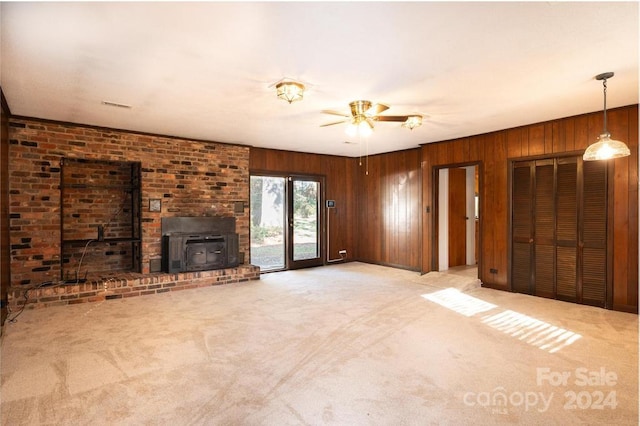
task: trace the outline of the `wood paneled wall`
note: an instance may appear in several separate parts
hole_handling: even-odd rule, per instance
[[[4,323],[7,316],[8,297],[8,289],[10,285],[10,250],[9,227],[9,177],[8,172],[9,158],[8,116],[9,112],[5,99],[0,88],[1,107],[0,142],[0,303],[1,307],[0,322],[0,326]]]
[[[534,158],[569,153],[581,153],[590,144],[595,142],[603,127],[603,112],[598,112],[443,142],[422,145],[422,209],[424,213],[422,225],[422,272],[430,271],[434,247],[433,213],[426,213],[427,206],[433,212],[433,174],[436,167],[478,162],[480,166],[480,197],[481,201],[480,238],[481,261],[479,267],[480,278],[485,285],[508,290],[509,184],[509,160],[520,158]],[[613,209],[611,224],[613,244],[613,309],[637,312],[638,302],[638,105],[608,110],[608,129],[614,138],[625,141],[631,150],[631,156],[612,161],[610,196]]]
[[[338,250],[347,249],[347,260],[357,260],[419,271],[421,267],[420,245],[421,237],[421,191],[420,148],[369,157],[368,176],[365,165],[360,166],[357,158],[341,157],[257,148],[252,148],[250,152],[250,171],[255,172],[290,173],[322,175],[326,177],[325,198],[335,200],[337,206],[330,219],[330,259],[338,258]]]
[[[421,179],[420,148],[369,156],[368,175],[364,165],[357,168],[357,206],[356,215],[358,260],[413,270],[420,271],[421,267],[420,245],[421,239]]]
[[[297,174],[320,175],[325,176],[325,198],[335,200],[337,206],[329,212],[331,216],[329,222],[330,227],[329,232],[330,237],[328,259],[340,259],[339,250],[347,250],[347,259],[353,260],[356,255],[355,223],[356,201],[356,171],[357,164],[353,158],[257,148],[251,148],[249,165],[251,173],[255,172],[281,174]]]

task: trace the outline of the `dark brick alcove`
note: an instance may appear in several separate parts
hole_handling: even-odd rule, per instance
[[[75,282],[107,273],[111,275],[124,272],[141,272],[141,193],[140,162],[113,161],[65,158],[61,160],[61,181],[60,185],[61,247],[62,254],[61,271],[61,279],[67,282]]]

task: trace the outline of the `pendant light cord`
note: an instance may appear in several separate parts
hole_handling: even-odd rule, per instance
[[[604,127],[603,134],[609,133],[607,131],[607,106],[606,102],[607,84],[607,78],[603,79],[603,83],[604,103]]]

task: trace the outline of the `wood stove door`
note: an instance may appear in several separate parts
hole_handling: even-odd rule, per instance
[[[208,266],[216,268],[223,267],[225,266],[226,257],[225,242],[212,242],[207,244],[206,262]]]
[[[185,261],[187,270],[192,270],[203,269],[207,262],[207,252],[205,243],[188,243],[185,250]]]

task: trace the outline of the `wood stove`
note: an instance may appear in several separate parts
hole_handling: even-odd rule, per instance
[[[163,271],[171,273],[178,272],[211,270],[237,266],[239,262],[238,234],[235,233],[235,218],[194,217],[177,217],[175,218],[163,218],[162,223],[163,242],[162,255]]]

